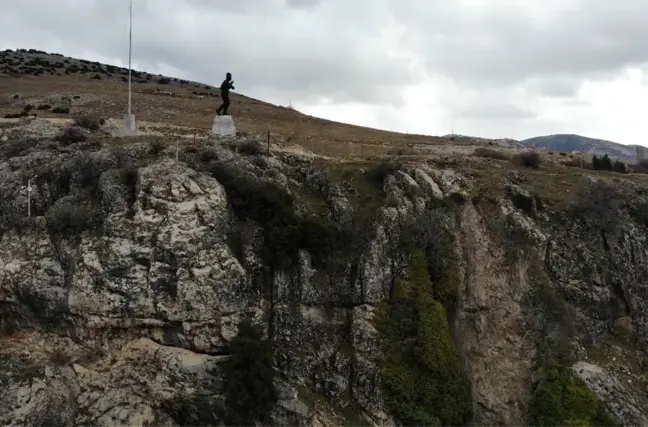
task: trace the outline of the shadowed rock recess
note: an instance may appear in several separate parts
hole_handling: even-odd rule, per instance
[[[384,425],[648,425],[646,377],[648,342],[648,192],[627,180],[585,177],[567,207],[550,209],[520,181],[502,173],[500,196],[485,195],[470,175],[431,163],[346,163],[285,153],[266,154],[264,144],[241,136],[182,143],[177,165],[174,141],[160,137],[122,142],[94,136],[64,143],[19,126],[4,132],[7,141],[0,145],[0,425],[282,425],[291,426]],[[32,178],[31,217],[27,217],[26,179]]]

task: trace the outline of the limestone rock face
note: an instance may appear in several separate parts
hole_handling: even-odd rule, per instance
[[[409,249],[415,245],[431,254],[429,270],[433,284],[445,280],[441,260],[452,260],[452,303],[447,306],[448,318],[462,365],[472,385],[473,425],[527,425],[546,319],[532,301],[538,286],[531,273],[540,264],[564,314],[578,360],[572,369],[624,425],[648,425],[642,362],[648,348],[647,226],[644,210],[648,201],[641,188],[624,180],[584,179],[580,196],[565,209],[549,209],[520,173],[502,175],[504,191],[485,208],[476,196],[476,184],[458,170],[438,168],[425,164],[402,166],[386,174],[379,184],[369,185],[369,171],[317,171],[313,159],[293,154],[267,154],[256,142],[233,136],[214,139],[182,152],[179,164],[136,141],[124,148],[73,146],[50,148],[51,141],[32,133],[24,141],[14,129],[0,148],[0,389],[0,422],[4,425],[224,425],[227,407],[223,387],[231,341],[248,318],[271,344],[278,401],[270,412],[273,425],[330,426],[361,421],[382,426],[395,425],[381,381],[382,351],[375,317],[408,265]],[[321,251],[318,239],[329,230],[323,226],[314,234],[279,234],[293,225],[283,204],[295,198],[299,218],[324,213],[344,238],[330,253]],[[294,257],[288,267],[273,265],[268,239],[286,239]],[[24,189],[27,177],[34,177],[30,202],[32,217],[26,217],[27,195]],[[605,338],[613,341],[607,354],[598,351]],[[373,211],[364,205],[372,196],[377,199]],[[282,200],[266,200],[272,193]],[[22,126],[33,130],[36,122]]]

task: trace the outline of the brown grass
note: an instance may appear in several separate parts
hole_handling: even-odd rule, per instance
[[[489,158],[500,160],[511,160],[511,154],[502,151],[490,148],[483,147],[479,147],[475,149],[473,154],[478,157]]]
[[[447,142],[443,138],[421,135],[404,134],[339,123],[302,114],[295,110],[271,104],[233,93],[231,97],[232,105],[230,109],[239,131],[264,136],[270,131],[273,142],[298,144],[318,152],[339,152],[340,148],[326,145],[340,143],[356,145],[351,152],[361,152],[364,146],[386,145],[390,146],[423,143],[442,144]],[[23,107],[12,107],[8,95],[21,92],[24,99],[33,104],[41,104],[40,100],[53,94],[91,96],[93,100],[82,106],[71,108],[70,117],[79,115],[109,118],[122,118],[127,108],[127,84],[120,81],[94,80],[87,76],[64,75],[60,76],[25,76],[0,79],[0,116],[21,110]],[[154,83],[139,83],[134,85],[133,108],[138,121],[158,122],[209,130],[217,107],[220,101],[220,97],[206,97],[202,99],[192,93],[194,86],[161,85]],[[40,110],[36,112],[40,118],[63,117],[48,110]],[[162,95],[153,92],[157,89],[173,92],[174,96]]]

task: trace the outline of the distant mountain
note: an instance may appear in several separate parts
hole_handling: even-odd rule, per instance
[[[521,143],[530,148],[539,148],[561,152],[568,152],[577,151],[601,155],[607,154],[611,157],[626,161],[636,161],[636,145],[625,145],[605,140],[590,138],[573,134],[555,134],[557,135],[540,136],[522,140]]]

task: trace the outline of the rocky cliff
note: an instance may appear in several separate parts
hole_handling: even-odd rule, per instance
[[[162,137],[116,140],[80,129],[50,128],[36,121],[4,131],[0,162],[0,341],[0,422],[4,425],[394,425],[647,425],[646,356],[648,349],[648,250],[648,192],[640,184],[608,175],[577,176],[564,205],[549,204],[535,181],[542,174],[493,169],[486,181],[478,174],[435,162],[340,162],[285,153],[266,154],[261,143],[245,137],[182,143],[177,164],[175,142]],[[28,210],[27,178],[32,184]]]

